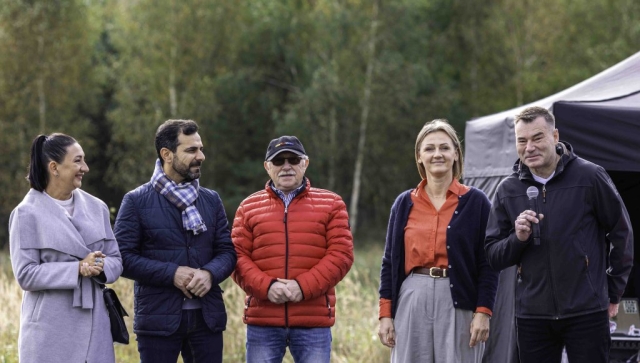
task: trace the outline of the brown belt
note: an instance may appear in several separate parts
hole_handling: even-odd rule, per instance
[[[412,272],[417,274],[428,275],[435,278],[444,278],[448,277],[448,273],[447,269],[445,269],[437,267],[425,268],[427,267],[417,267],[412,270]]]

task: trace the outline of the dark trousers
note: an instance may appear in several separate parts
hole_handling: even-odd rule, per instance
[[[592,363],[607,363],[609,359],[609,354],[611,343],[609,327],[608,311],[594,313],[575,317],[556,320],[516,318],[517,332],[517,337],[520,359],[520,363],[561,363],[562,347],[566,347],[569,362]]]
[[[183,310],[181,323],[177,331],[173,334],[169,336],[161,336],[137,335],[138,349],[142,363],[176,363],[179,355],[181,352],[184,363],[201,363],[205,362],[217,363],[222,362],[223,342],[222,332],[214,333],[207,327],[202,314],[202,309],[196,309],[192,310]]]

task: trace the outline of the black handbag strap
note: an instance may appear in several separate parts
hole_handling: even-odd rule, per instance
[[[129,316],[120,301],[119,298],[114,290],[110,288],[103,284],[99,284],[105,298],[105,303],[107,303],[107,299],[109,299],[110,303],[113,304],[115,308],[119,311],[120,315],[125,316]]]

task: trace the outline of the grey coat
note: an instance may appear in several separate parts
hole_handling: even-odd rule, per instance
[[[122,262],[118,247],[111,228],[108,207],[100,200],[79,189],[74,190],[74,216],[68,216],[65,209],[44,193],[31,189],[20,204],[12,211],[9,222],[11,263],[16,280],[24,291],[22,304],[19,340],[19,358],[21,363],[63,362],[76,363],[114,363],[115,359],[108,317],[101,291],[97,283],[79,274],[79,261],[93,251],[101,251],[106,255],[104,269],[105,283],[113,283],[122,273]]]

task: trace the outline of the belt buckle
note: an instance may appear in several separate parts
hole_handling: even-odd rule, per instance
[[[441,278],[442,276],[435,275],[434,272],[440,270],[440,271],[442,270],[438,267],[432,267],[430,268],[429,269],[429,276],[433,277],[434,278]]]

